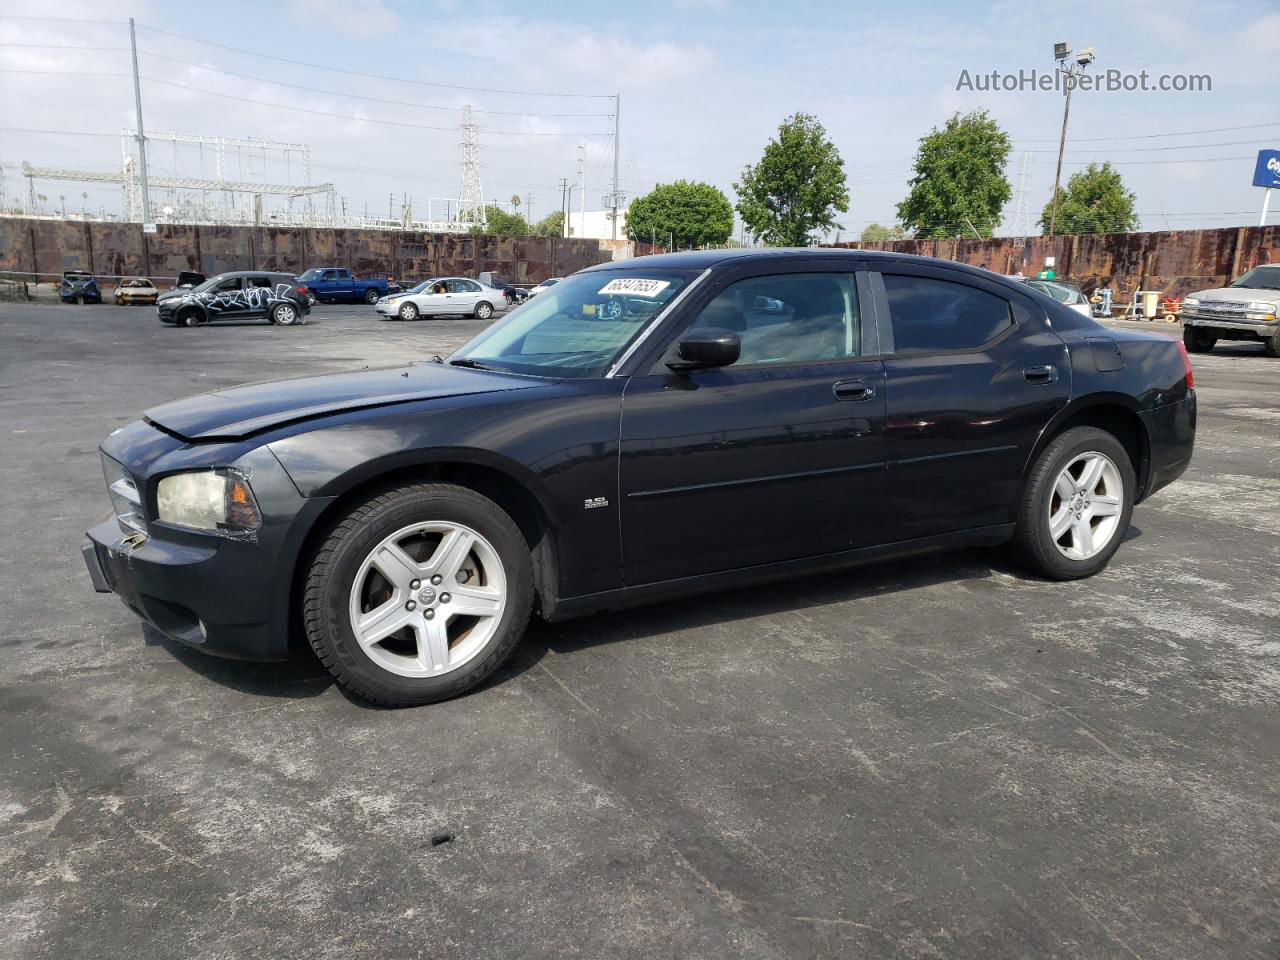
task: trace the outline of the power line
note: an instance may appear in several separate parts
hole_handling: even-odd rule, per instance
[[[393,105],[462,113],[463,107],[404,101],[318,88],[229,71],[204,65],[193,64],[188,61],[142,50],[143,55],[152,58],[185,65],[193,69],[211,72],[253,81],[332,96],[345,97]],[[499,116],[522,116],[552,118],[612,118],[612,113],[533,113],[525,111],[501,111],[472,109],[472,113]]]
[[[28,21],[54,22],[59,24],[76,23],[123,26],[127,25],[126,21],[98,19],[62,17],[47,17],[16,15],[6,15],[0,14],[0,19]]]
[[[1227,127],[1153,134],[1081,138],[1073,137],[1071,142],[1095,142],[1117,140],[1165,138],[1170,137],[1196,135],[1206,133],[1232,132],[1242,130],[1257,129],[1280,126],[1280,122],[1266,123]],[[1016,142],[1030,143],[1035,142],[1056,142],[1058,138],[1019,138]]]
[[[506,95],[578,98],[612,99],[612,94],[592,94],[526,91],[491,88],[426,81],[350,70],[333,66],[302,61],[218,43],[196,37],[138,24],[140,28],[151,32],[242,54],[314,69],[381,80],[472,92],[479,92]]]
[[[407,122],[360,117],[306,108],[235,95],[146,76],[140,78],[150,83],[155,83],[186,90],[274,108],[350,121],[365,122],[408,128],[454,132],[457,128],[453,126],[436,126]],[[607,132],[566,132],[562,133],[507,131],[486,128],[486,134],[511,136],[570,137],[593,137],[608,136]]]
[[[56,50],[128,52],[130,48],[122,47],[89,46],[75,45],[61,45],[36,43],[0,42],[0,47],[17,48],[51,49]]]

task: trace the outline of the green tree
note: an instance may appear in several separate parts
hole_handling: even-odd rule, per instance
[[[541,237],[562,237],[564,232],[564,213],[558,210],[552,212],[540,220],[533,228],[534,235]]]
[[[487,226],[482,228],[478,225],[470,230],[474,234],[482,234],[504,236],[529,236],[534,235],[534,229],[519,213],[508,213],[495,204],[490,204],[485,207]]]
[[[1138,229],[1140,220],[1134,210],[1135,195],[1126,189],[1119,173],[1108,163],[1098,164],[1090,163],[1086,168],[1073,174],[1059,194],[1055,234],[1084,234],[1126,232]],[[1040,227],[1047,232],[1052,214],[1052,198],[1045,206],[1040,219]]]
[[[895,241],[895,239],[905,239],[907,230],[902,229],[901,224],[894,224],[890,227],[886,227],[882,224],[873,223],[861,233],[860,241],[864,243],[882,243],[886,241]]]
[[[659,184],[649,193],[634,200],[627,211],[626,229],[630,239],[647,242],[655,241],[665,244],[670,240],[678,247],[691,247],[724,244],[733,230],[733,208],[723,192],[710,184],[680,180],[670,184]]]
[[[744,223],[756,238],[771,246],[807,246],[812,242],[814,232],[840,228],[834,218],[835,212],[847,212],[850,199],[842,159],[821,123],[811,115],[798,113],[783,121],[776,137],[767,144],[758,164],[744,168],[740,181],[733,185],[739,197],[737,209]]]
[[[989,237],[1000,221],[1000,211],[1011,195],[1011,188],[1004,174],[1011,146],[1009,137],[984,110],[966,114],[955,113],[940,131],[936,127],[920,140],[908,196],[897,207],[899,221],[918,237],[931,238],[978,234]]]

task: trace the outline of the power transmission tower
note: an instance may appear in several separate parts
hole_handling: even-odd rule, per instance
[[[1016,202],[1012,225],[1013,235],[1021,237],[1029,235],[1031,226],[1028,203],[1029,197],[1032,156],[1031,152],[1023,152],[1020,158],[1018,184],[1016,194]]]
[[[581,189],[580,198],[580,211],[579,238],[585,234],[585,208],[587,183],[586,178],[587,173],[586,166],[586,145],[581,143],[578,147],[578,172]]]
[[[483,226],[487,226],[487,221],[480,175],[480,159],[479,128],[473,118],[470,104],[463,107],[462,138],[461,145],[462,189],[458,206],[457,221]]]

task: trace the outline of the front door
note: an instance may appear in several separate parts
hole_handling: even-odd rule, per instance
[[[206,311],[209,319],[218,321],[240,319],[246,315],[246,305],[243,289],[243,277],[236,276],[223,279],[216,284],[204,295]]]
[[[625,582],[629,586],[842,551],[876,542],[884,468],[883,437],[885,401],[875,327],[851,265],[836,269],[810,261],[785,272],[725,276],[689,306],[690,323],[677,323],[665,354],[647,372],[630,377],[623,399],[620,487]],[[679,334],[693,325],[737,331],[742,343],[740,359],[732,366],[674,374],[662,361],[673,355]]]
[[[888,461],[886,510],[893,523],[893,539],[908,539],[1013,522],[1025,464],[1044,427],[1069,400],[1071,369],[1065,345],[1050,329],[1043,310],[1029,295],[963,272],[940,267],[893,264],[871,278],[881,309],[881,342],[884,346],[887,401],[886,453]]]

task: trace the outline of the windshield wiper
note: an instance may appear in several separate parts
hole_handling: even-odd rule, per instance
[[[450,365],[483,370],[494,370],[495,368],[470,358],[460,358],[449,361]]]

